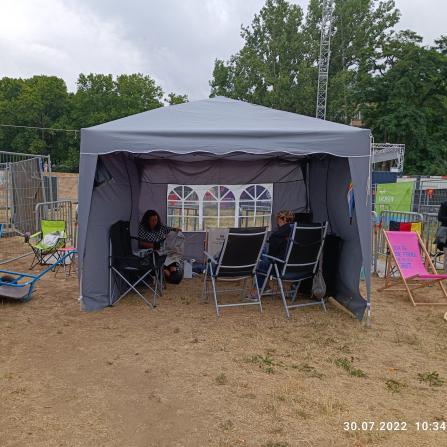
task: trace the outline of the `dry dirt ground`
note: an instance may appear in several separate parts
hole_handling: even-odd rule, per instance
[[[156,309],[150,310],[134,296],[127,297],[116,306],[97,313],[80,313],[76,278],[50,273],[39,283],[32,300],[26,304],[0,300],[0,446],[217,446],[292,447],[297,446],[447,446],[447,432],[417,432],[415,421],[447,421],[447,322],[442,318],[447,307],[414,308],[403,294],[374,294],[372,328],[367,328],[331,303],[326,314],[315,308],[295,310],[291,319],[286,320],[279,300],[266,299],[262,316],[255,308],[226,309],[218,320],[215,316],[213,305],[197,304],[198,280],[186,280],[179,286],[170,286]],[[372,431],[344,431],[344,422],[375,422]],[[386,421],[406,422],[407,431],[379,430]],[[14,266],[26,270],[30,260],[26,258]],[[374,289],[382,283],[375,280]]]

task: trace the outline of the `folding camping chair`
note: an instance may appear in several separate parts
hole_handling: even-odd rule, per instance
[[[417,232],[405,231],[384,231],[384,235],[391,255],[391,260],[388,264],[385,276],[385,285],[378,291],[401,290],[406,290],[413,305],[447,305],[447,300],[444,302],[416,302],[412,291],[425,287],[439,284],[445,298],[447,299],[447,292],[442,282],[443,280],[447,280],[447,274],[438,274],[427,250],[422,240]],[[392,276],[393,267],[398,269],[400,276],[397,278]],[[405,288],[398,287],[402,281]],[[427,271],[427,265],[432,272]]]
[[[258,305],[262,313],[262,308],[261,299],[256,281],[257,298],[256,301],[220,304],[218,298],[218,293],[240,291],[242,297],[247,291],[247,280],[251,278],[253,280],[255,276],[255,270],[259,260],[263,246],[266,240],[267,235],[267,231],[266,227],[252,228],[231,228],[225,238],[223,246],[219,255],[214,257],[205,251],[206,261],[206,268],[204,278],[204,285],[202,301],[206,300],[208,296],[208,281],[211,281],[215,306],[217,316],[220,316],[220,308],[253,305]],[[217,290],[217,281],[229,282],[243,280],[242,288],[224,289]]]
[[[291,235],[286,255],[284,260],[267,255],[264,255],[271,263],[266,274],[266,278],[261,289],[261,295],[262,295],[271,275],[276,280],[287,317],[290,317],[289,309],[317,305],[321,305],[326,312],[324,298],[311,302],[295,304],[297,293],[302,280],[313,278],[317,271],[324,244],[327,228],[327,223],[321,224],[299,224],[295,223],[292,228]],[[292,302],[290,305],[287,301],[287,294],[284,289],[285,283],[290,283],[296,287],[291,294]]]
[[[30,267],[30,270],[38,264],[51,264],[57,261],[60,257],[58,250],[66,245],[66,228],[65,221],[61,220],[41,220],[41,231],[29,236],[28,243],[33,251],[34,257]]]
[[[130,230],[130,224],[126,221],[118,221],[110,227],[109,242],[109,301],[110,305],[118,303],[123,298],[131,291],[135,292],[144,302],[148,307],[152,308],[156,306],[156,296],[161,294],[161,280],[163,273],[162,267],[165,257],[158,257],[152,249],[144,250],[145,256],[143,257],[136,255],[132,252]],[[153,300],[151,304],[137,288],[140,285],[144,285],[153,292]],[[118,298],[114,302],[115,287],[119,294]],[[148,283],[149,278],[153,281],[153,285]]]

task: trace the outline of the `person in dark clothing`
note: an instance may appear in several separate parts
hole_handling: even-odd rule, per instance
[[[291,230],[291,224],[294,219],[294,212],[287,210],[283,210],[276,214],[277,230],[271,233],[268,242],[268,250],[265,246],[256,270],[256,279],[259,290],[260,290],[266,278],[266,274],[270,265],[269,259],[264,256],[266,254],[279,259],[284,259],[287,251]],[[250,293],[248,299],[257,299],[256,289],[254,287]]]
[[[446,201],[442,203],[441,203],[438,214],[438,220],[440,223],[441,227],[445,227],[447,232],[447,201]],[[438,241],[437,245],[438,249],[439,249],[444,251],[444,272],[447,273],[447,243],[442,243]]]
[[[277,221],[278,229],[271,233],[269,240],[268,253],[269,255],[280,259],[284,259],[288,245],[288,240],[290,236],[290,232],[291,230],[290,225],[293,221],[293,213],[287,211],[283,211],[277,214]]]

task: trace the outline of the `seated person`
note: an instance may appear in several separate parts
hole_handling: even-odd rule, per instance
[[[283,259],[285,258],[291,230],[291,224],[294,220],[294,213],[289,210],[283,210],[278,212],[276,216],[277,229],[271,233],[268,242],[268,249],[264,246],[262,254],[256,270],[256,280],[260,291],[266,277],[265,274],[266,274],[270,265],[269,259],[264,257],[264,253],[276,258]],[[257,299],[256,290],[254,287],[250,292],[249,299]]]
[[[139,238],[141,248],[151,248],[155,250],[159,250],[167,235],[172,231],[180,232],[181,229],[164,225],[161,221],[159,214],[154,210],[147,210],[141,220],[138,231],[138,240]],[[175,272],[177,268],[174,264],[163,269],[166,279],[170,276],[171,272]]]

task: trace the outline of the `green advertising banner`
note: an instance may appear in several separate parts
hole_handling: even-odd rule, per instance
[[[385,210],[409,212],[411,211],[414,182],[398,182],[400,183],[378,184],[377,187],[375,201],[375,209],[378,214]]]

